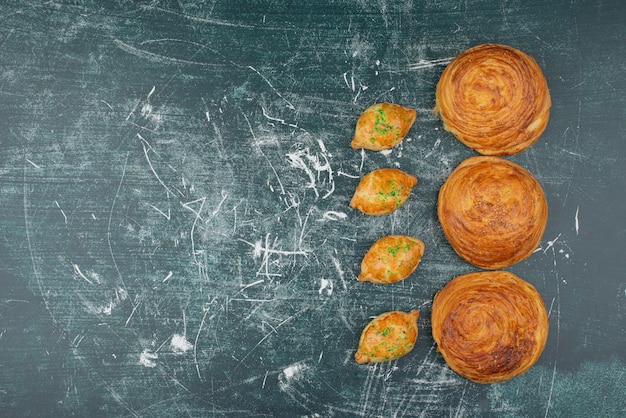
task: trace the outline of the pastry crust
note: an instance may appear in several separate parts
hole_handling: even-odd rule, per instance
[[[372,362],[381,362],[394,360],[404,356],[412,350],[416,341],[418,334],[417,320],[419,316],[419,310],[414,310],[409,313],[398,311],[394,311],[386,312],[377,316],[366,326],[362,332],[355,358],[356,362],[360,364]]]
[[[375,151],[390,149],[399,144],[407,134],[416,119],[416,111],[396,104],[384,103],[378,103],[371,106],[364,111],[357,122],[354,136],[351,142],[351,147],[355,149],[360,149],[362,148]]]
[[[544,192],[540,184],[529,172],[519,165],[499,157],[477,156],[466,159],[453,171],[439,191],[438,202],[438,216],[444,233],[451,245],[458,255],[468,262],[480,268],[492,270],[508,267],[529,257],[537,248],[543,235],[547,223],[548,209]]]
[[[512,273],[502,271],[467,273],[454,279],[435,295],[432,307],[432,333],[438,348],[448,365],[457,373],[477,383],[492,383],[508,380],[525,372],[538,360],[545,346],[548,334],[549,322],[545,306],[541,296],[533,286]]]
[[[368,173],[361,179],[350,202],[350,206],[368,215],[376,216],[388,214],[394,211],[403,205],[408,198],[413,188],[418,182],[417,178],[398,169],[392,168],[381,168]]]
[[[510,155],[520,152],[536,142],[546,128],[550,112],[551,100],[546,80],[539,66],[532,57],[519,50],[508,46],[495,44],[484,44],[469,49],[457,56],[444,70],[437,85],[435,113],[441,115],[445,129],[450,132],[463,143],[484,155]]]
[[[417,267],[424,253],[424,243],[419,239],[403,235],[389,235],[380,239],[373,244],[365,255],[361,264],[361,271],[358,277],[358,281],[366,281],[379,284],[388,284],[400,281],[406,279]]]

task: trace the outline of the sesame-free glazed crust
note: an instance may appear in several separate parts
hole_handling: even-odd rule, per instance
[[[444,129],[452,133],[458,140],[482,154],[500,156],[516,154],[536,142],[546,128],[550,116],[551,99],[546,80],[534,58],[517,49],[508,46],[495,44],[482,44],[469,49],[457,56],[444,70],[437,85],[435,113],[440,115],[443,121]]]
[[[527,371],[539,358],[546,344],[549,326],[548,316],[541,296],[533,286],[512,273],[501,271],[471,273],[456,277],[434,296],[432,308],[432,331],[434,339],[447,364],[457,373],[477,383],[490,383],[506,381]]]

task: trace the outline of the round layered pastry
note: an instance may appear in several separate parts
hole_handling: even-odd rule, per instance
[[[437,85],[435,113],[441,116],[445,129],[450,132],[463,143],[484,155],[510,155],[520,152],[536,142],[546,128],[550,112],[551,101],[547,83],[541,69],[533,58],[523,52],[509,46],[494,44],[484,44],[469,49],[457,56],[444,70]]]
[[[535,251],[541,240],[547,223],[548,209],[544,192],[539,182],[525,169],[517,164],[499,157],[477,156],[464,160],[451,174],[440,189],[438,199],[438,216],[444,233],[451,245],[458,255],[468,262],[483,269],[494,270],[510,266],[527,258]]]
[[[546,344],[549,326],[548,316],[541,296],[533,286],[512,273],[501,271],[468,273],[454,279],[435,295],[432,307],[432,333],[439,349],[449,367],[459,374],[477,383],[492,383],[506,381],[527,371],[539,358]]]

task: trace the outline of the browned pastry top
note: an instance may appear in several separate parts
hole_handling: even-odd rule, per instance
[[[547,83],[541,69],[532,57],[512,47],[495,44],[484,44],[469,49],[457,56],[444,70],[437,85],[435,113],[440,113],[446,130],[454,134],[460,141],[484,155],[510,155],[520,152],[531,145],[540,137],[547,125],[550,112],[551,101]]]
[[[453,249],[466,261],[480,268],[494,270],[510,266],[529,257],[537,248],[543,235],[547,221],[548,209],[544,192],[539,182],[524,168],[503,158],[484,156],[477,156],[466,159],[452,172],[440,190],[438,200],[438,216],[444,232]]]
[[[457,277],[447,284],[434,298],[432,309],[432,332],[438,347],[448,365],[457,373],[477,383],[491,383],[505,381],[525,372],[538,360],[546,344],[549,325],[548,316],[541,296],[533,286],[511,273],[502,271],[471,273]]]

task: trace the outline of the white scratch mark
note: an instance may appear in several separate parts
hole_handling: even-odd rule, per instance
[[[342,283],[343,290],[347,290],[347,284],[345,280],[345,273],[341,266],[340,261],[335,257],[331,256],[333,264],[337,272]]]
[[[579,207],[578,205],[576,210],[575,217],[575,227],[576,235],[578,235],[579,231]]]
[[[292,109],[290,110],[295,110],[295,106],[292,104],[285,98],[280,93],[265,76],[260,73],[257,69],[252,66],[247,66],[247,68],[251,69],[263,79],[278,96],[286,102],[288,108]]]
[[[68,219],[65,213],[61,207],[60,206],[58,202],[58,201],[55,200],[54,202],[57,207],[61,212],[62,215],[64,219],[64,222],[67,226],[68,220]]]
[[[216,208],[212,213],[212,217],[215,217],[220,211],[223,204],[226,200],[228,196],[228,195],[225,190],[222,190],[221,192],[222,198],[220,202],[218,204]]]
[[[343,212],[333,211],[326,211],[323,215],[323,219],[326,220],[334,221],[346,219],[348,216],[347,214]]]
[[[167,275],[162,281],[162,283],[163,283],[167,282],[173,275],[173,272],[171,271],[169,271]]]
[[[556,242],[560,237],[563,234],[559,233],[557,237],[554,240],[550,241],[547,242],[547,246],[546,247],[543,251],[544,255],[550,248],[552,248]]]
[[[356,175],[349,174],[341,170],[340,169],[337,173],[338,176],[342,176],[354,179],[358,179],[359,177],[360,176]]]
[[[200,324],[198,330],[197,334],[196,334],[193,346],[193,354],[194,362],[198,377],[202,382],[203,380],[199,368],[199,364],[197,360],[197,354],[198,340],[205,322],[207,316],[209,312],[209,311],[208,307],[205,311]]]
[[[279,122],[280,124],[304,131],[306,131],[305,130],[301,128],[296,124],[291,123],[287,123],[284,119],[282,119],[275,117],[269,115],[266,110],[263,106],[261,106],[263,115],[269,120]]]
[[[103,100],[100,100],[100,102],[104,103],[110,110],[114,110],[114,108],[107,102]]]
[[[242,113],[243,116],[246,121],[253,139],[259,150],[262,155],[272,170],[280,186],[281,190],[281,194],[284,195],[285,191],[281,180],[275,168],[269,159],[263,151],[255,134],[251,124],[247,116]]]
[[[321,278],[320,282],[320,287],[318,291],[318,292],[321,296],[324,291],[325,291],[327,296],[331,296],[333,292],[333,286],[334,286],[332,281],[324,278]]]
[[[317,197],[319,197],[318,187],[317,182],[320,174],[326,172],[328,177],[329,189],[321,199],[325,199],[331,195],[334,191],[335,187],[333,172],[328,159],[325,153],[317,154],[312,154],[309,148],[305,148],[303,149],[298,149],[293,152],[285,154],[287,157],[291,166],[299,169],[305,172],[309,179],[309,183],[304,187],[312,189]],[[311,165],[312,169],[308,166]]]
[[[160,214],[165,217],[168,221],[171,219],[171,214],[169,206],[168,209],[167,214],[163,212],[163,211],[151,204],[148,205],[155,210]]]
[[[256,285],[264,283],[264,281],[265,280],[261,279],[254,282],[244,285],[242,285],[242,287],[240,291],[240,293],[247,289]]]
[[[141,302],[141,301],[135,305],[132,310],[130,314],[125,323],[125,328],[128,325],[130,321],[137,309]]]
[[[269,372],[269,370],[267,370],[264,377],[262,384],[262,389],[264,389],[266,384],[267,379]]]
[[[82,272],[77,264],[72,264],[75,274],[82,278],[90,284],[93,285],[94,283],[85,276]]]
[[[42,168],[41,167],[30,160],[26,158],[25,161],[29,163],[33,166],[38,169]]]
[[[195,241],[194,237],[195,231],[196,226],[199,219],[202,220],[201,213],[203,209],[206,200],[206,196],[193,201],[185,203],[180,202],[182,206],[190,211],[195,214],[195,217],[192,226],[190,230],[190,240],[192,248],[192,254],[194,258],[195,263],[200,267],[200,264],[197,259],[196,255],[197,255],[195,247]],[[197,211],[188,205],[194,204],[200,202],[200,206]]]
[[[444,58],[432,60],[419,60],[417,63],[409,64],[409,70],[416,70],[433,67],[438,66],[443,66],[449,64],[455,57],[450,57],[448,58]]]
[[[193,345],[182,335],[174,334],[171,339],[170,346],[171,351],[175,353],[184,353],[192,349]]]
[[[158,359],[158,354],[149,352],[146,348],[145,350],[144,349],[140,354],[139,359],[139,363],[145,367],[148,368],[152,368],[156,366],[156,362],[154,361]]]
[[[148,150],[154,151],[156,155],[158,155],[150,145],[138,132],[137,137],[142,141],[142,145],[145,157],[148,163],[150,169],[159,183],[163,186],[168,193],[173,194],[170,189],[161,179],[156,172],[153,166],[148,154]]]
[[[262,257],[262,263],[256,275],[262,275],[266,277],[277,276],[282,276],[277,273],[269,273],[269,267],[271,259],[271,255],[287,256],[296,255],[301,255],[308,256],[308,252],[303,250],[283,250],[275,249],[273,245],[269,241],[270,234],[268,233],[265,238],[265,245],[263,245],[261,240],[259,240],[254,244],[248,241],[242,239],[238,239],[254,248],[253,253],[253,260]]]

